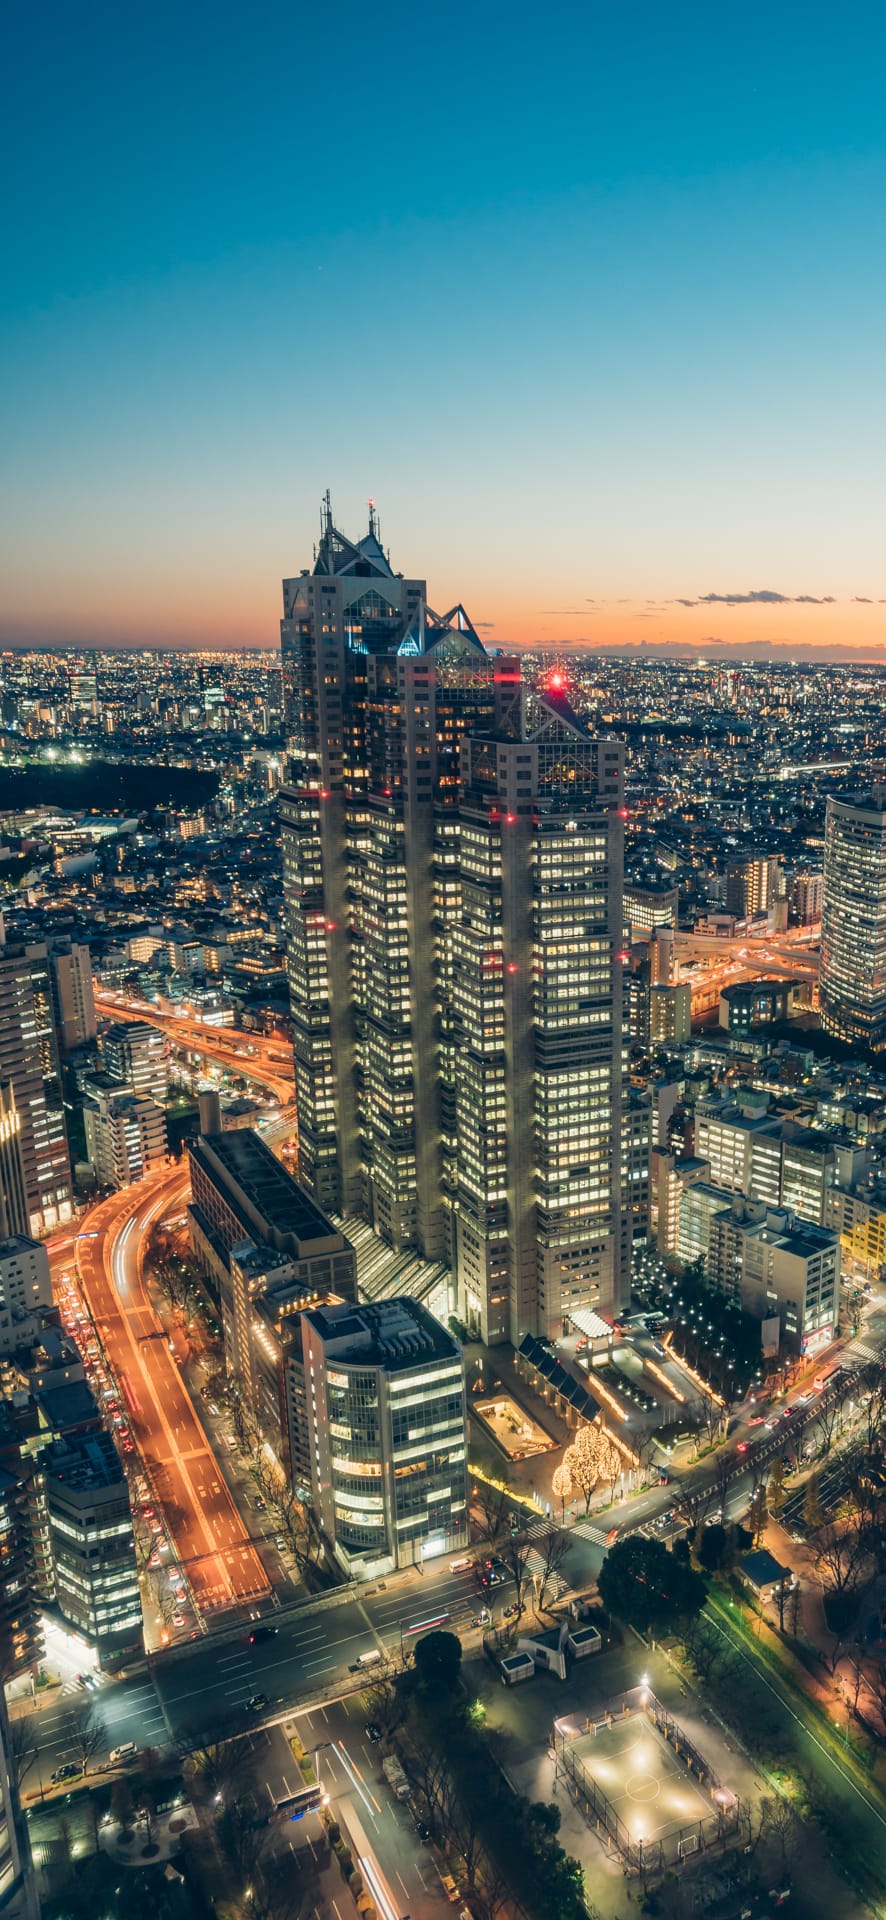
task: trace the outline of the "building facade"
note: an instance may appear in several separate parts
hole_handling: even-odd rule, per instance
[[[96,1038],[97,1028],[91,955],[88,946],[68,938],[53,939],[49,946],[50,974],[58,1043],[64,1055]]]
[[[326,1534],[347,1571],[397,1569],[465,1545],[468,1539],[466,1414],[463,1357],[458,1342],[415,1300],[404,1298],[370,1305],[308,1310],[302,1317],[305,1418],[314,1503]]]
[[[48,1447],[41,1457],[45,1504],[51,1539],[56,1603],[65,1619],[97,1648],[100,1662],[117,1652],[142,1648],[142,1611],[128,1485],[110,1435],[101,1430],[70,1436]]]
[[[164,1164],[168,1153],[165,1110],[152,1099],[124,1090],[99,1089],[94,1082],[90,1097],[85,1101],[83,1113],[87,1152],[99,1183],[120,1191]]]
[[[228,1372],[237,1378],[256,1418],[258,1411],[263,1344],[270,1335],[256,1315],[256,1304],[270,1289],[293,1288],[304,1303],[323,1300],[352,1301],[356,1298],[356,1264],[353,1248],[343,1233],[331,1223],[253,1129],[238,1129],[203,1135],[189,1147],[192,1198],[188,1214],[192,1247],[210,1276],[220,1303]]]
[[[427,606],[424,582],[396,576],[381,546],[374,514],[366,538],[351,544],[335,529],[327,506],[314,570],[284,583],[283,675],[294,779],[281,793],[285,909],[298,1112],[300,1179],[326,1213],[362,1216],[386,1244],[450,1266],[460,1316],[486,1341],[518,1341],[525,1329],[559,1333],[572,1307],[620,1304],[628,1286],[630,1218],[621,1205],[623,750],[615,740],[594,738],[560,691],[523,688],[518,662],[488,655],[461,606],[437,617]]]
[[[880,797],[852,803],[829,798],[827,806],[821,923],[820,1016],[823,1030],[845,1041],[879,1052],[886,1049],[886,811]]]
[[[715,1214],[710,1223],[708,1270],[711,1283],[734,1295],[744,1309],[762,1321],[779,1318],[781,1339],[793,1352],[812,1352],[831,1343],[838,1326],[841,1253],[838,1233],[797,1220],[788,1211],[735,1199],[729,1208]]]
[[[111,1078],[139,1096],[147,1097],[161,1104],[166,1100],[168,1079],[167,1062],[167,1042],[164,1033],[146,1022],[112,1022],[103,1032],[101,1046],[104,1069]]]
[[[51,975],[47,947],[41,943],[6,943],[0,941],[0,1082],[11,1085],[11,1094],[3,1102],[5,1112],[13,1105],[18,1114],[17,1129],[27,1212],[26,1231],[34,1235],[49,1231],[72,1217],[72,1183],[60,1079]]]
[[[12,1354],[19,1348],[34,1340],[41,1324],[43,1313],[53,1306],[49,1259],[44,1245],[22,1235],[15,1235],[0,1241],[0,1356]]]

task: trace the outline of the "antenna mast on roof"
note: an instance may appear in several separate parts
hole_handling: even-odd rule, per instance
[[[380,523],[377,517],[374,498],[370,497],[368,501],[369,515],[369,534],[380,542]]]

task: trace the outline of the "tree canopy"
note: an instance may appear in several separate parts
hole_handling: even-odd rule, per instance
[[[605,1558],[599,1576],[600,1597],[607,1610],[640,1631],[664,1632],[698,1614],[706,1598],[706,1581],[686,1561],[670,1553],[662,1542],[637,1535],[614,1545]]]
[[[454,1693],[459,1681],[462,1652],[461,1643],[457,1636],[444,1630],[438,1630],[426,1634],[416,1642],[414,1657],[416,1674],[423,1685],[429,1690],[444,1693]]]

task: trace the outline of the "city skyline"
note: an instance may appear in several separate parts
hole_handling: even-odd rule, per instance
[[[312,81],[330,59],[326,25],[271,8],[260,33],[223,5],[209,46],[197,22],[152,15],[151,24],[57,21],[54,53],[67,78],[47,124],[43,42],[24,15],[13,28],[16,90],[9,117],[7,264],[0,328],[7,374],[2,644],[275,645],[275,579],[309,562],[320,497],[328,485],[339,524],[359,537],[370,493],[401,564],[427,573],[434,605],[462,598],[490,644],[880,658],[886,638],[886,581],[882,566],[882,249],[877,243],[886,169],[879,96],[884,23],[857,8],[850,32],[825,8],[745,19],[741,33],[690,5],[664,20],[645,3],[627,20],[590,13],[543,37],[529,11],[422,23],[396,5],[367,26],[345,8],[334,56],[334,107]]]

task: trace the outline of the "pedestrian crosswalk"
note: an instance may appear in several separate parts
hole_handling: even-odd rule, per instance
[[[606,1535],[588,1520],[583,1520],[575,1525],[572,1530],[576,1534],[598,1545],[605,1545]]]

